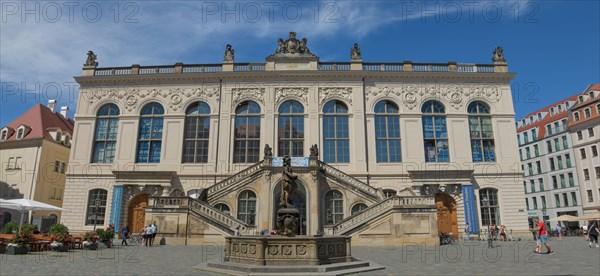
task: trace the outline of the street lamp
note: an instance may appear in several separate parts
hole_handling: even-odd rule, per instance
[[[489,202],[490,201],[486,198],[488,197],[483,197],[482,202],[485,209],[487,209],[488,217],[488,248],[493,248],[493,244],[491,230],[491,212]]]
[[[95,217],[94,222],[94,226],[93,230],[95,234],[96,229],[98,213],[98,209],[99,209],[101,202],[101,198],[100,200],[99,194],[98,194],[94,202],[95,203],[94,208]]]

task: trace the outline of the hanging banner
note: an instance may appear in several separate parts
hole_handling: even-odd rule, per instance
[[[479,232],[478,219],[477,215],[474,188],[472,185],[462,185],[463,202],[464,206],[465,216],[465,222],[469,223],[469,232],[472,234],[476,234]]]
[[[120,212],[122,200],[123,186],[114,186],[112,200],[111,208],[110,223],[114,225],[115,232],[120,230],[119,229]]]
[[[291,157],[291,166],[294,167],[308,167],[309,165],[309,157]],[[276,167],[280,167],[283,166],[283,157],[272,157],[272,166]]]

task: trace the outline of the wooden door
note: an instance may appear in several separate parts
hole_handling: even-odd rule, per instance
[[[444,194],[436,194],[435,198],[436,202],[438,227],[438,232],[446,234],[451,233],[454,239],[458,239],[458,233],[457,212],[456,203],[452,197],[448,195]]]
[[[131,200],[129,204],[128,214],[128,222],[131,233],[140,233],[145,226],[145,209],[148,205],[148,194],[141,194],[136,196]]]

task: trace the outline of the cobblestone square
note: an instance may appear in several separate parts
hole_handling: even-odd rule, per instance
[[[387,268],[383,270],[370,272],[361,275],[477,275],[485,274],[494,275],[600,275],[600,248],[589,248],[583,238],[569,238],[560,241],[553,239],[549,242],[557,252],[553,255],[536,255],[532,253],[534,245],[533,241],[509,242],[495,242],[494,249],[488,249],[486,242],[461,242],[457,245],[437,246],[426,246],[419,244],[411,244],[401,247],[352,247],[353,256],[362,260],[371,260]],[[67,253],[45,252],[34,252],[24,256],[0,254],[0,275],[81,275],[85,274],[100,275],[213,275],[207,272],[196,270],[191,267],[204,262],[221,259],[223,255],[222,244],[207,244],[202,246],[167,246],[146,247],[132,246],[126,247],[116,246],[112,248],[93,251],[74,250]]]

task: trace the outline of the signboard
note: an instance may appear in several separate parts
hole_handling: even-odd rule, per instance
[[[308,167],[309,165],[309,157],[291,157],[291,166],[294,167]],[[272,166],[277,167],[282,167],[283,165],[283,157],[272,157]]]
[[[475,200],[474,187],[471,185],[462,185],[462,190],[464,206],[465,216],[465,220],[469,225],[469,232],[472,234],[476,234],[479,232],[478,219],[476,209],[476,204]]]
[[[114,186],[111,207],[110,224],[113,224],[115,228],[114,228],[117,232],[119,228],[120,212],[122,200],[123,186]]]

